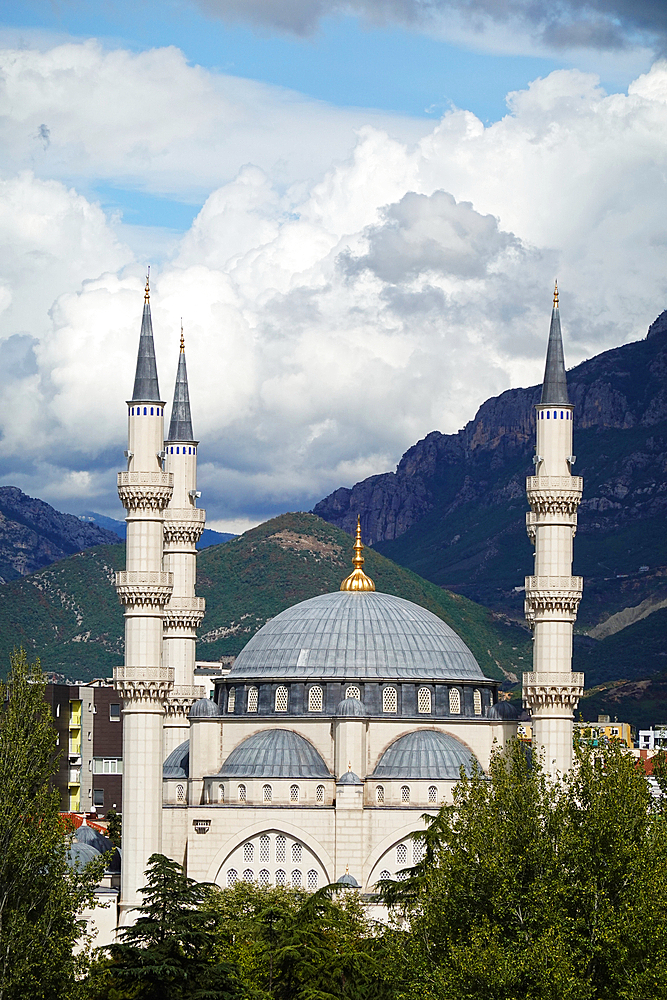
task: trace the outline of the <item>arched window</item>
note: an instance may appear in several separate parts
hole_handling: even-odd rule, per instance
[[[277,886],[285,886],[286,882],[286,875],[284,870],[278,869],[275,874],[275,881]]]
[[[295,784],[290,786],[290,803],[299,803],[299,786]]]
[[[291,874],[291,882],[293,888],[301,888],[302,880],[302,876],[301,871],[297,870],[293,870]]]
[[[399,844],[396,849],[396,861],[397,865],[407,865],[407,844]]]
[[[361,701],[361,695],[360,688],[355,685],[351,685],[346,688],[345,694],[345,698],[353,698]]]
[[[280,686],[276,689],[275,696],[275,712],[287,712],[288,704],[288,689],[284,686]]]
[[[263,869],[259,873],[259,884],[263,887],[267,887],[270,883],[270,875],[269,870]]]
[[[184,792],[184,787],[182,784],[178,784],[176,788],[176,797],[178,802],[183,802],[185,797]]]
[[[227,875],[227,887],[233,887],[236,883],[238,879],[238,872],[234,869],[229,869]]]
[[[243,880],[246,882],[252,882],[254,879],[254,872],[250,869],[246,869],[243,873]]]
[[[276,863],[281,863],[285,862],[286,858],[286,838],[282,835],[278,835],[276,838]]]
[[[378,805],[383,805],[385,801],[385,793],[384,786],[378,785],[376,788],[376,801]]]
[[[239,784],[238,789],[238,798],[239,802],[246,802],[247,798],[247,792],[245,784]]]
[[[292,846],[291,853],[292,863],[300,863],[302,859],[302,845],[299,843],[293,843]]]
[[[246,842],[244,845],[244,861],[247,863],[252,863],[254,860],[254,845],[250,842]]]
[[[325,787],[322,785],[318,785],[316,791],[316,800],[319,804],[324,802]]]
[[[481,693],[479,689],[475,689],[473,693],[473,698],[474,716],[482,716],[482,702]]]
[[[258,709],[258,688],[253,686],[249,688],[247,699],[247,709],[248,713],[257,713]]]
[[[429,803],[437,803],[437,786],[429,786],[428,791],[428,799]]]
[[[401,802],[405,804],[410,802],[410,790],[409,786],[401,786]]]
[[[265,784],[263,787],[263,800],[266,804],[272,802],[272,786],[269,784]]]
[[[259,842],[259,862],[270,862],[270,839],[268,835],[261,835]]]
[[[227,711],[229,714],[233,714],[235,710],[235,694],[236,696],[235,688],[231,687],[228,692],[227,705]]]
[[[323,709],[323,691],[322,687],[318,685],[315,685],[310,688],[308,698],[308,710],[312,712],[321,712]]]
[[[394,687],[386,687],[383,690],[382,697],[383,713],[397,713],[397,689]]]
[[[224,790],[224,786],[221,782],[218,786],[218,803],[224,803],[225,799]]]
[[[318,884],[318,874],[316,870],[309,870],[307,877],[307,887],[309,891],[313,891],[317,890]]]
[[[425,843],[423,839],[421,839],[413,842],[413,864],[417,864],[423,859],[425,852]]]
[[[453,688],[449,692],[449,708],[450,714],[461,714],[461,701],[459,689]]]
[[[388,870],[384,870],[380,872],[379,880],[388,880],[392,879],[391,873]]]
[[[417,700],[418,706],[418,712],[421,714],[427,714],[431,713],[431,692],[429,688],[425,687],[420,687],[418,690],[418,696]]]

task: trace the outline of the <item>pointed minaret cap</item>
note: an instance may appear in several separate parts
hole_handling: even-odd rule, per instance
[[[134,386],[132,400],[151,401],[161,402],[155,355],[150,306],[149,272],[146,279],[144,303],[141,329]]]
[[[171,442],[182,441],[194,441],[192,426],[185,353],[182,320],[181,322],[181,336],[179,357],[172,409],[168,435],[166,440]]]
[[[540,404],[545,405],[569,405],[562,339],[560,323],[558,286],[556,281],[555,287],[550,329],[541,399]]]
[[[363,546],[361,539],[361,534],[360,515],[358,515],[353,562],[354,570],[340,585],[340,591],[375,591],[375,584],[363,571],[364,558],[362,554]]]

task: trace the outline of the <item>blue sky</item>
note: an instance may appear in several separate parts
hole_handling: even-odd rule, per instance
[[[488,396],[540,379],[554,277],[559,277],[567,364],[639,337],[667,302],[667,9],[648,0],[496,0],[174,0],[170,3],[58,1],[0,5],[0,356],[5,360],[0,399],[0,480],[75,513],[85,509],[120,516],[114,485],[125,437],[124,401],[131,386],[146,266],[151,265],[153,317],[161,385],[169,401],[183,316],[203,497],[211,526],[236,531],[284,510],[308,509],[333,489],[394,468],[404,450],[430,431],[455,432]]]

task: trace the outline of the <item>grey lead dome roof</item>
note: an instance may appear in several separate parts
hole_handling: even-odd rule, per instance
[[[232,778],[251,777],[300,777],[304,778],[315,777],[331,778],[331,774],[319,753],[305,738],[290,730],[275,729],[262,731],[245,739],[230,753],[219,772],[219,776]]]
[[[418,730],[399,738],[390,745],[380,759],[373,773],[373,778],[448,779],[459,780],[461,765],[470,776],[476,759],[464,744],[450,735],[432,730]]]
[[[253,637],[237,657],[229,677],[259,678],[263,676],[300,677],[383,678],[482,679],[484,675],[470,650],[449,626],[431,612],[411,602],[389,594],[374,592],[335,592],[312,598],[287,609],[266,623]]]

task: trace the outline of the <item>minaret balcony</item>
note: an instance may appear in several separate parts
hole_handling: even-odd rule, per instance
[[[527,497],[533,512],[548,514],[575,514],[581,500],[583,489],[583,478],[571,476],[529,476],[526,481]]]
[[[160,607],[166,604],[173,590],[173,574],[169,572],[155,571],[122,571],[116,573],[115,584],[119,599],[124,606],[133,606]]]
[[[528,623],[532,626],[542,621],[551,621],[558,620],[574,623],[583,591],[583,578],[578,576],[531,576],[525,578],[525,612]]]
[[[206,517],[205,509],[190,507],[192,508],[167,508],[164,513],[164,541],[166,545],[173,543],[187,543],[196,545],[204,529]]]
[[[542,711],[551,712],[560,710],[568,714],[575,710],[584,689],[584,673],[567,671],[563,673],[547,672],[527,672],[523,674],[523,682],[522,686],[523,704],[533,715],[539,715]]]
[[[193,631],[200,625],[205,613],[205,599],[198,597],[172,597],[164,609],[164,634],[166,638],[172,633],[177,633],[183,631]]]
[[[526,513],[526,530],[529,537],[534,544],[537,530],[538,527],[559,526],[570,526],[573,538],[576,532],[577,524],[577,514],[574,512],[552,510],[548,512],[540,512],[530,511]]]
[[[118,492],[121,502],[128,512],[146,510],[156,510],[163,511],[167,506],[172,496],[174,481],[172,473],[156,472],[122,472],[117,475]]]

